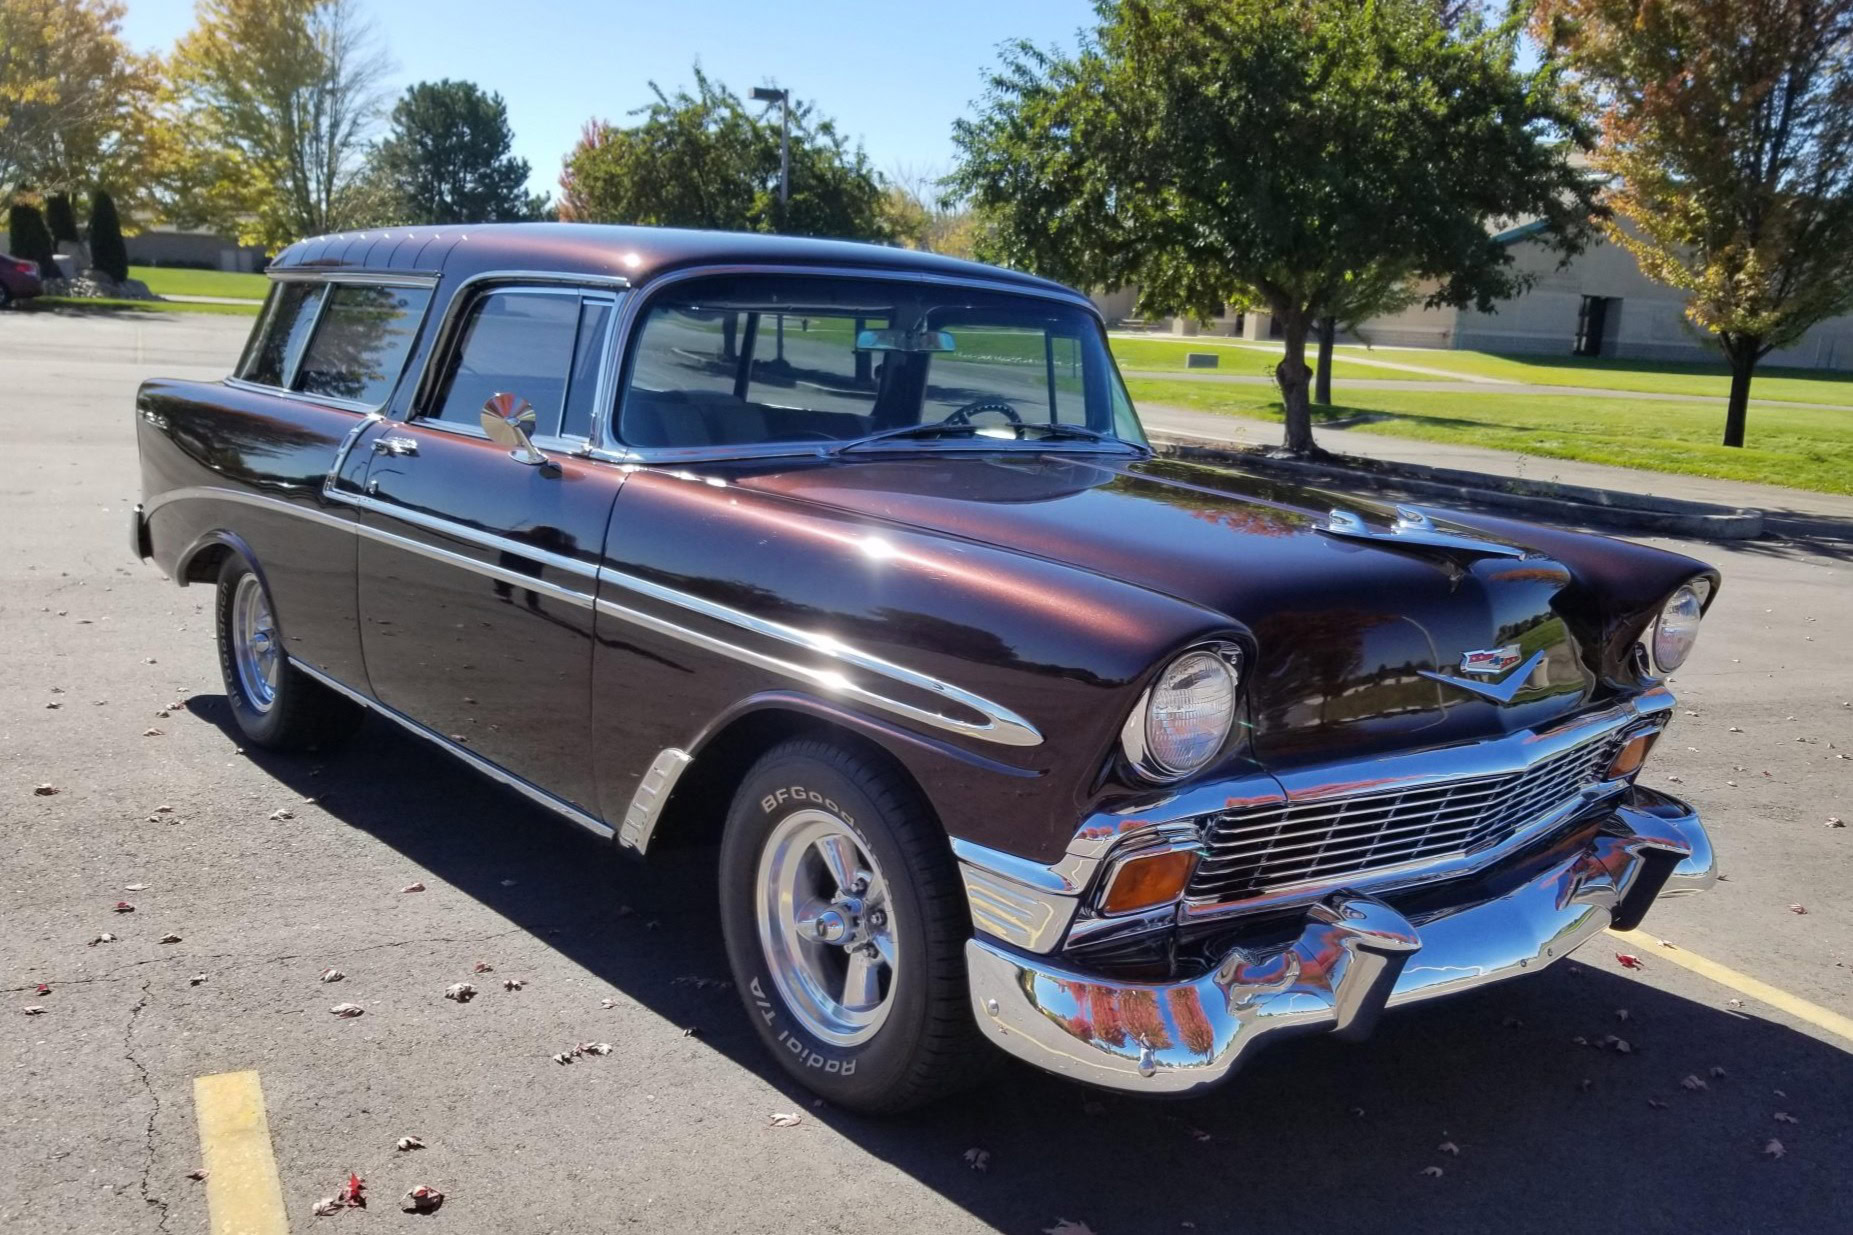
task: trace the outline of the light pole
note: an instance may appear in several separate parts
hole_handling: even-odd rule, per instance
[[[784,231],[788,224],[790,100],[788,89],[755,86],[750,93],[753,100],[768,103],[777,102],[781,108],[780,183],[779,191],[780,209],[780,230]],[[776,318],[776,358],[783,361],[783,313]]]

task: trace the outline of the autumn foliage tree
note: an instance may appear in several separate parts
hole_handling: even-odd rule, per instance
[[[960,162],[949,183],[987,219],[979,254],[1088,287],[1139,286],[1143,311],[1212,317],[1231,300],[1268,306],[1284,331],[1285,355],[1278,369],[1289,451],[1313,450],[1304,345],[1315,321],[1342,313],[1347,290],[1384,272],[1432,281],[1431,304],[1489,308],[1528,285],[1488,224],[1519,216],[1543,218],[1546,241],[1573,252],[1586,236],[1591,192],[1569,157],[1585,134],[1553,88],[1552,67],[1521,67],[1516,19],[1490,27],[1429,0],[1097,0],[1097,25],[1074,56],[1043,51],[1024,41],[1007,47],[976,114],[954,125]]]
[[[1646,275],[1686,294],[1688,319],[1714,338],[1733,370],[1723,445],[1743,446],[1751,381],[1757,362],[1774,349],[1793,343],[1813,324],[1853,308],[1853,0],[1541,0],[1532,26],[1600,122],[1594,161],[1609,177],[1610,236],[1633,255]]]

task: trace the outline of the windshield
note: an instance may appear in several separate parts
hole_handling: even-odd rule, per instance
[[[755,275],[693,279],[652,300],[632,346],[618,424],[621,441],[635,448],[845,443],[922,425],[970,425],[958,433],[901,434],[877,445],[905,449],[1012,448],[1097,450],[1146,440],[1108,353],[1098,321],[1085,309],[1035,297],[920,283],[848,278]],[[1067,426],[1091,432],[1056,433],[1034,426]]]

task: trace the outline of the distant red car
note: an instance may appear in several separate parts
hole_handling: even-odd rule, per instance
[[[43,291],[39,266],[36,261],[0,254],[0,308],[4,308],[15,300],[29,299],[40,295]]]

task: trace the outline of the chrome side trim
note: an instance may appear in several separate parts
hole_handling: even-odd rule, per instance
[[[611,839],[614,830],[595,817],[438,734],[402,713],[348,686],[291,656],[290,664],[311,678],[434,744],[486,776],[513,789],[539,804],[561,815],[602,839]]]
[[[1524,869],[1520,884],[1491,899],[1413,921],[1382,901],[1346,889],[1306,908],[1297,940],[1264,950],[1234,946],[1209,973],[1166,983],[1109,979],[975,937],[965,945],[970,995],[977,1024],[1002,1049],[1053,1072],[1105,1086],[1143,1093],[1188,1093],[1221,1083],[1272,1037],[1320,1030],[1355,1039],[1368,1035],[1382,1011],[1535,972],[1561,958],[1608,925],[1631,926],[1639,921],[1663,887],[1681,879],[1697,879],[1711,848],[1692,809],[1663,795],[1633,794],[1615,810],[1607,828],[1571,852],[1560,850]],[[1140,1033],[1140,1026],[1177,1027],[1161,1036]]]
[[[385,419],[382,413],[375,411],[366,414],[349,430],[337,452],[324,478],[323,491],[325,498],[335,499],[340,474],[358,439],[369,426]]]
[[[618,844],[641,855],[646,853],[661,812],[680,777],[693,759],[686,751],[671,747],[663,750],[653,759],[634,792],[618,831]]]
[[[598,611],[681,641],[808,684],[839,698],[856,701],[931,727],[1003,745],[1032,747],[1043,741],[1040,731],[1008,709],[958,688],[835,642],[829,637],[801,631],[628,576],[601,571],[600,581],[638,591],[745,629],[822,655],[838,663],[863,669],[951,700],[986,717],[984,723],[974,723],[884,695],[852,681],[839,669],[803,664],[730,642],[601,597],[597,603]]]
[[[266,273],[272,281],[312,281],[374,285],[405,286],[429,288],[436,286],[442,276],[435,272],[380,270],[373,271],[335,267],[290,266],[270,268]]]
[[[985,718],[981,724],[893,698],[850,680],[840,668],[802,664],[724,640],[625,605],[378,528],[282,502],[253,501],[349,529],[356,534],[507,583],[611,616],[748,664],[808,683],[840,698],[854,700],[936,729],[1003,745],[1036,746],[1044,739],[1037,727],[1008,708],[946,682],[868,654],[826,636],[783,625],[621,572],[616,572],[442,518],[356,494],[324,491],[322,495],[332,502],[380,514],[494,551],[532,560],[559,571],[640,594],[822,656],[835,665],[863,670],[945,699]],[[242,500],[253,496],[217,489],[208,492]],[[172,493],[156,500],[155,505],[175,497]]]
[[[217,486],[192,486],[170,490],[146,500],[146,512],[149,516],[166,505],[179,501],[198,500],[226,501],[293,515],[314,522],[350,531],[356,526],[353,520],[313,507],[267,495]],[[321,490],[302,490],[306,494],[319,494]]]

